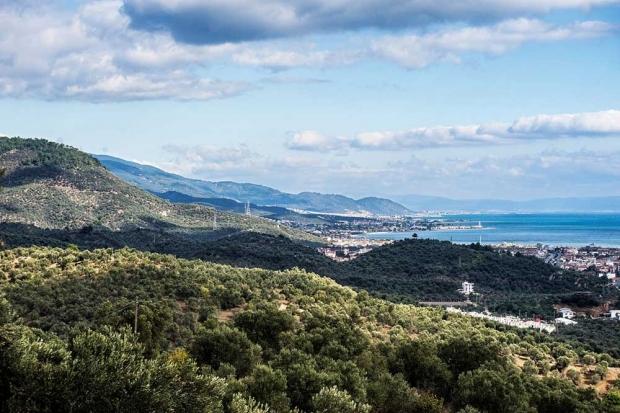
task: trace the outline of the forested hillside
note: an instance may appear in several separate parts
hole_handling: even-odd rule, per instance
[[[258,267],[275,269],[300,268],[330,277],[342,284],[366,290],[376,295],[393,301],[414,303],[420,301],[461,301],[465,299],[458,291],[463,281],[474,282],[477,295],[470,298],[482,306],[499,312],[536,314],[554,318],[553,303],[567,302],[585,296],[594,303],[605,300],[615,300],[617,294],[607,288],[607,283],[593,274],[562,270],[533,257],[513,256],[498,253],[481,245],[460,245],[435,240],[415,239],[401,241],[378,248],[349,262],[337,263],[317,253],[314,249],[290,243],[287,239],[247,233],[223,239],[206,247],[193,256],[211,261],[246,267]]]
[[[124,182],[109,172],[94,158],[74,148],[40,139],[0,138],[0,167],[6,171],[0,183],[4,190],[0,194],[0,222],[9,222],[27,224],[46,229],[67,229],[71,230],[96,227],[118,231],[145,229],[197,237],[213,238],[213,217],[217,214],[215,226],[221,233],[232,233],[247,229],[274,234],[280,234],[306,241],[319,241],[315,237],[303,232],[277,226],[271,221],[259,218],[221,212],[203,206],[186,204],[173,204]]]
[[[476,319],[449,314],[441,310],[394,304],[340,286],[328,279],[298,270],[279,272],[257,269],[242,269],[125,249],[82,251],[76,249],[22,248],[0,251],[0,411],[144,412],[161,411],[252,413],[275,412],[357,413],[510,412],[612,412],[620,410],[620,395],[611,381],[618,375],[617,361],[605,354],[595,354],[557,342],[547,336],[507,329]]]
[[[343,264],[335,278],[341,283],[353,285],[392,296],[408,299],[412,297],[427,300],[461,300],[462,296],[457,292],[463,281],[473,282],[477,293],[482,295],[471,299],[479,300],[494,309],[516,313],[520,310],[524,312],[553,315],[551,303],[559,301],[561,297],[570,301],[572,295],[578,292],[590,293],[594,297],[609,293],[606,282],[593,274],[562,270],[533,257],[515,256],[497,253],[490,248],[478,245],[461,245],[443,241],[409,239],[378,248],[352,261]]]
[[[119,248],[127,246],[141,250],[171,254],[185,258],[195,258],[242,267],[253,267],[279,270],[300,268],[333,278],[342,284],[367,290],[373,294],[397,302],[463,300],[458,291],[463,280],[474,282],[476,291],[482,295],[471,298],[491,310],[516,314],[538,314],[551,319],[554,315],[553,303],[569,303],[585,294],[592,303],[617,300],[617,293],[606,288],[606,282],[592,274],[563,271],[536,258],[504,255],[476,245],[466,246],[431,240],[406,240],[376,249],[351,262],[337,263],[317,252],[315,248],[299,244],[283,236],[273,236],[256,232],[242,232],[229,235],[225,232],[217,231],[212,233],[212,239],[189,237],[184,233],[144,229],[113,231],[102,228],[72,230],[46,230],[20,224],[0,224],[0,238],[7,247],[38,245],[64,247],[75,245],[87,249],[110,247]]]

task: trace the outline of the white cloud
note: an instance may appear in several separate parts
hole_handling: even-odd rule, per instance
[[[297,157],[264,155],[244,146],[228,147],[172,145],[163,149],[171,156],[166,162],[161,162],[156,166],[187,176],[210,180],[230,180],[265,184],[284,190],[295,192],[307,190],[329,193],[342,193],[361,196],[373,195],[425,193],[450,197],[498,197],[507,199],[574,195],[578,193],[584,196],[609,195],[619,194],[618,185],[620,178],[620,152],[570,151],[546,151],[539,153],[500,156],[452,157],[433,159],[414,156],[407,160],[382,162],[360,163],[345,158],[331,159],[323,154],[314,156],[307,154]]]
[[[370,150],[400,150],[409,148],[449,147],[473,145],[485,145],[514,143],[522,140],[535,139],[539,140],[578,137],[620,136],[620,110],[610,110],[606,111],[572,114],[542,115],[520,118],[511,123],[493,123],[481,125],[449,126],[426,127],[400,131],[363,132],[351,137],[330,137],[315,131],[298,132],[285,144],[289,149],[322,152],[351,149]]]
[[[361,56],[362,52],[342,50],[338,51],[316,50],[311,46],[297,50],[289,49],[259,48],[252,48],[248,47],[232,54],[231,59],[233,62],[241,65],[264,67],[277,70],[308,66],[309,67],[322,67],[348,64],[357,61]]]
[[[198,51],[176,45],[168,36],[145,34],[129,30],[127,17],[120,13],[121,1],[103,0],[87,3],[74,14],[47,7],[18,9],[0,6],[0,82],[0,96],[52,99],[75,99],[93,101],[160,99],[203,100],[233,96],[247,90],[250,86],[242,82],[216,80],[205,77],[188,65],[208,56],[220,54],[222,47],[202,48]]]
[[[609,33],[618,28],[610,24],[598,21],[585,21],[566,26],[555,26],[536,19],[520,18],[501,22],[495,25],[478,27],[466,27],[458,29],[449,29],[423,35],[409,35],[384,37],[373,42],[371,46],[372,52],[375,56],[393,61],[404,67],[412,69],[419,69],[437,62],[460,62],[462,54],[471,53],[478,53],[496,55],[505,53],[527,42],[545,42],[598,37]]]
[[[122,0],[91,0],[72,11],[54,7],[54,1],[0,3],[0,97],[21,97],[45,99],[77,99],[87,101],[113,101],[153,99],[204,100],[230,97],[251,89],[252,85],[236,80],[214,79],[207,75],[211,66],[225,64],[281,70],[308,67],[322,68],[350,64],[373,56],[389,60],[410,68],[418,68],[440,61],[459,61],[468,53],[502,53],[530,41],[556,41],[601,36],[616,28],[602,22],[583,22],[565,26],[555,26],[531,19],[508,20],[491,26],[443,29],[425,34],[385,37],[370,44],[364,36],[347,40],[337,46],[322,48],[306,40],[294,41],[288,40],[253,43],[225,43],[214,45],[197,45],[178,43],[167,32],[134,30],[130,26],[130,18],[121,12]],[[590,2],[544,2],[550,8],[594,5]],[[343,2],[319,4],[328,10],[341,8]],[[523,9],[539,9],[540,5],[527,2]],[[366,10],[361,1],[351,9]],[[243,0],[261,9],[264,4]],[[502,7],[521,7],[507,1]],[[267,2],[278,8],[278,0]],[[446,8],[459,9],[463,6],[453,5]]]
[[[387,164],[378,178],[368,177],[365,183],[355,182],[378,193],[402,195],[411,194],[424,194],[456,198],[486,198],[522,199],[576,196],[598,196],[619,195],[618,184],[620,177],[620,152],[570,151],[560,151],[559,150],[509,156],[486,156],[470,158],[458,157],[431,159],[415,156],[405,161],[394,161]]]
[[[149,31],[167,30],[179,41],[195,44],[212,44],[297,36],[306,34],[375,28],[390,30],[408,28],[417,28],[439,23],[489,20],[544,13],[560,9],[581,9],[617,3],[617,0],[490,0],[468,1],[440,0],[294,0],[174,0],[124,0],[124,10],[131,19],[133,27]]]
[[[438,62],[460,63],[464,56],[471,54],[501,55],[530,42],[553,42],[601,37],[612,33],[618,30],[618,26],[600,21],[584,21],[562,26],[552,25],[536,19],[520,18],[503,21],[491,26],[449,27],[421,35],[417,34],[381,37],[367,45],[356,43],[345,48],[326,50],[318,50],[314,44],[288,42],[280,45],[275,44],[268,46],[261,45],[251,46],[247,44],[225,44],[230,52],[230,61],[241,65],[263,67],[279,70],[301,67],[327,67],[351,64],[371,57],[387,60],[409,69],[420,69]]]
[[[319,52],[305,53],[289,50],[254,50],[248,49],[239,52],[233,55],[232,60],[237,63],[244,65],[257,66],[262,66],[274,68],[287,68],[303,66],[320,66],[324,64],[328,58],[328,52]]]
[[[582,135],[599,135],[620,134],[620,111],[616,110],[609,110],[607,111],[586,113],[551,115],[541,115],[529,117],[524,117],[517,120],[510,126],[509,131],[512,134],[535,135],[545,136],[550,134],[559,136]]]
[[[179,173],[194,176],[208,176],[228,179],[237,176],[249,175],[264,172],[290,171],[299,168],[315,166],[317,161],[315,159],[295,156],[273,157],[261,154],[251,149],[246,145],[240,145],[232,147],[225,147],[206,145],[187,146],[183,145],[168,145],[163,148],[170,158],[165,167]]]
[[[301,131],[293,133],[287,143],[288,148],[291,149],[304,151],[305,150],[310,151],[327,152],[335,150],[339,150],[347,147],[350,143],[349,139],[340,137],[330,137],[322,134],[316,131]]]
[[[64,95],[68,98],[82,98],[92,100],[135,100],[158,99],[173,97],[179,100],[208,100],[233,96],[247,90],[246,84],[242,83],[222,82],[203,79],[195,79],[179,74],[172,73],[163,77],[155,76],[147,76],[143,74],[129,75],[117,74],[85,86],[81,85],[72,85],[67,87]]]
[[[325,182],[330,181],[329,174],[337,173],[344,177],[348,176],[344,164],[313,156],[285,155],[281,156],[267,155],[257,152],[244,145],[225,147],[206,145],[169,145],[163,148],[167,156],[165,160],[157,163],[157,167],[185,176],[206,180],[248,182],[267,185],[286,191],[319,190],[323,189]]]

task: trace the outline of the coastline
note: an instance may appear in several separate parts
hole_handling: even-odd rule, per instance
[[[399,240],[412,237],[414,233],[420,238],[436,239],[461,244],[480,243],[484,245],[497,246],[504,244],[533,247],[539,244],[556,247],[577,247],[594,246],[604,248],[620,248],[620,214],[595,213],[563,214],[544,213],[536,214],[512,214],[474,214],[466,216],[452,215],[445,215],[444,219],[462,220],[458,223],[464,226],[480,221],[483,227],[464,229],[454,228],[399,232],[370,232],[362,234],[364,238],[375,239]],[[462,222],[464,217],[466,221]]]

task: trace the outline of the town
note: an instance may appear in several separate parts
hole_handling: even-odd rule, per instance
[[[493,247],[500,252],[507,253],[514,255],[518,254],[528,256],[533,256],[541,259],[548,263],[559,267],[563,269],[579,271],[583,272],[588,271],[594,273],[600,277],[606,277],[610,283],[620,288],[620,248],[601,247],[597,246],[571,247],[557,247],[540,244],[532,245],[523,245],[503,243]]]
[[[288,220],[277,220],[282,224],[309,232],[327,239],[348,239],[369,233],[384,233],[395,232],[404,233],[409,232],[413,233],[437,230],[460,230],[479,229],[483,228],[480,222],[475,224],[467,223],[435,217],[421,216],[403,216],[383,217],[351,216],[320,214],[305,214],[302,219]]]

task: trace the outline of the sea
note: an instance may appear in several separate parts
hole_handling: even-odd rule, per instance
[[[462,225],[476,226],[480,223],[482,228],[451,230],[444,230],[422,231],[416,232],[419,238],[427,238],[451,241],[457,243],[471,243],[494,244],[509,243],[533,245],[542,244],[553,246],[582,246],[591,245],[605,247],[620,247],[620,214],[585,214],[546,213],[542,214],[488,214],[444,215],[440,219],[449,222],[457,222]],[[413,232],[377,232],[364,234],[371,239],[383,239],[398,240],[413,237]]]

